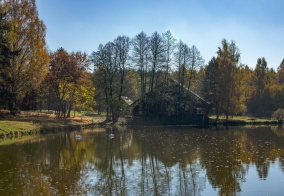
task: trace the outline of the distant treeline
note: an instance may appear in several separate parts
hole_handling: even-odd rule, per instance
[[[79,51],[70,53],[60,47],[57,51],[47,51],[45,40],[46,28],[43,21],[39,19],[35,0],[19,1],[7,1],[0,2],[0,93],[0,108],[8,109],[13,112],[20,110],[50,110],[55,111],[58,117],[70,117],[71,110],[96,110],[100,113],[106,112],[108,120],[116,121],[119,116],[126,114],[128,106],[121,96],[128,97],[135,101],[132,106],[141,105],[143,115],[147,116],[170,115],[183,115],[190,107],[194,107],[194,101],[190,96],[190,89],[196,93],[205,100],[216,113],[218,118],[219,114],[225,114],[227,118],[231,115],[251,115],[261,117],[271,117],[272,113],[280,108],[284,108],[284,60],[280,64],[277,70],[269,69],[264,57],[258,58],[254,69],[240,63],[240,51],[235,42],[223,39],[215,54],[209,62],[205,63],[198,49],[174,38],[170,31],[160,34],[156,31],[151,35],[146,35],[143,31],[132,38],[125,36],[119,36],[112,41],[98,46],[97,50],[90,55]]]

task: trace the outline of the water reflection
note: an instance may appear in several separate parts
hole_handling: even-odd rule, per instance
[[[23,144],[15,144],[7,146],[0,146],[0,195],[89,195],[207,195],[235,195],[240,192],[247,193],[258,189],[257,183],[246,186],[250,181],[245,180],[252,178],[251,170],[255,170],[258,176],[254,181],[268,182],[273,175],[280,172],[279,179],[273,179],[273,190],[277,193],[283,192],[284,188],[279,183],[284,180],[284,130],[278,127],[269,128],[265,127],[255,128],[238,128],[227,130],[203,130],[184,127],[156,127],[138,128],[132,127],[124,130],[111,128],[107,129],[99,129],[45,136],[41,139]],[[111,132],[114,136],[113,138],[107,137]],[[275,165],[280,165],[279,169],[275,169]],[[82,136],[79,140],[77,135]]]

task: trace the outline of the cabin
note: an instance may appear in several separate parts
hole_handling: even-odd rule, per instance
[[[125,102],[131,109],[132,116],[137,119],[140,118],[149,119],[153,119],[161,124],[200,124],[209,123],[209,119],[208,117],[211,104],[204,99],[196,93],[180,85],[174,80],[170,80],[170,82],[166,90],[162,87],[154,90],[154,92],[148,92],[144,97],[139,100],[134,101],[127,97],[121,97]]]

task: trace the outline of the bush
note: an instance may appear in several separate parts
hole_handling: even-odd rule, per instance
[[[273,118],[274,118],[278,120],[283,120],[284,116],[284,109],[279,108],[278,110],[277,108],[277,110],[273,112],[272,117]]]

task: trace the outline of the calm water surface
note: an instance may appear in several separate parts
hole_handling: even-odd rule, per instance
[[[211,129],[205,130],[186,127],[150,127],[138,128],[133,127],[122,130],[101,128],[83,131],[40,136],[32,140],[19,144],[0,146],[0,195],[113,195],[223,195],[284,195],[284,129],[276,127],[244,128],[233,128],[229,130],[219,130]],[[107,134],[114,133],[114,138],[110,139]],[[76,135],[81,135],[81,139],[76,138]]]

